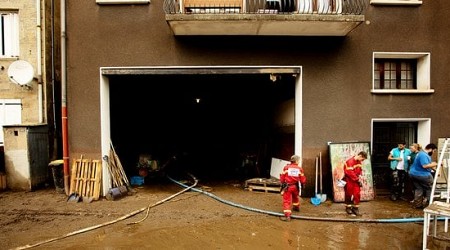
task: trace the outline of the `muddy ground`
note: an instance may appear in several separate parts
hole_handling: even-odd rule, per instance
[[[102,199],[90,203],[80,202],[67,202],[67,195],[58,193],[53,187],[41,189],[31,192],[16,192],[8,191],[0,192],[0,249],[7,249],[214,249],[422,249],[422,210],[411,209],[408,201],[390,201],[386,196],[377,196],[375,200],[362,202],[361,207],[362,217],[350,217],[346,214],[342,203],[334,203],[329,199],[317,206],[312,205],[309,197],[303,197],[301,211],[293,213],[295,217],[290,223],[279,220],[281,213],[281,196],[274,192],[249,191],[244,188],[244,183],[236,181],[205,182],[199,181],[194,190],[182,192],[185,188],[167,179],[156,183],[147,183],[142,187],[136,187],[134,194],[113,201]],[[444,248],[432,241],[429,245],[430,249]],[[187,185],[194,183],[188,180]]]

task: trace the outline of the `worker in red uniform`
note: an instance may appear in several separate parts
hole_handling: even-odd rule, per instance
[[[280,175],[280,181],[282,185],[280,190],[283,198],[283,211],[285,216],[280,218],[284,221],[290,221],[292,212],[291,210],[291,206],[294,211],[299,211],[300,203],[299,196],[300,192],[300,188],[306,184],[306,177],[304,174],[303,168],[299,165],[300,157],[296,155],[293,155],[290,160],[290,164],[287,164],[283,169]]]
[[[346,181],[346,186],[344,187],[345,193],[345,200],[346,210],[347,214],[354,216],[360,216],[359,208],[360,198],[360,191],[362,184],[360,177],[362,174],[362,163],[367,157],[367,153],[361,150],[357,155],[350,158],[345,162],[344,171],[345,175],[343,180]]]

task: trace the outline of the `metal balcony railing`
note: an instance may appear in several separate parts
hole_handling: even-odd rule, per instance
[[[367,0],[164,0],[164,10],[166,14],[309,14],[332,15],[360,15],[364,12]]]

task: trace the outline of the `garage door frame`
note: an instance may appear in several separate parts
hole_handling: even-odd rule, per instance
[[[140,66],[138,67],[100,67],[100,95],[101,129],[101,150],[103,161],[103,166],[108,166],[106,160],[109,153],[111,140],[110,117],[110,100],[109,77],[120,75],[211,75],[232,74],[236,75],[241,74],[266,74],[270,75],[283,74],[291,74],[296,77],[295,82],[294,129],[295,132],[294,149],[295,154],[302,156],[302,66]],[[111,179],[108,168],[104,167],[102,174],[103,195],[105,196],[111,187]]]

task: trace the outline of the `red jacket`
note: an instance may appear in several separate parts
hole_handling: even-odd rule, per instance
[[[362,173],[362,164],[360,161],[356,160],[352,157],[353,158],[348,159],[345,164],[344,169],[345,176],[348,182],[349,181],[357,182],[359,181],[359,177]]]
[[[302,183],[300,184],[305,184],[306,182],[306,177],[304,174],[303,168],[298,165],[299,164],[293,163],[291,163],[286,165],[280,175],[280,179],[281,183],[294,184],[298,182]]]

